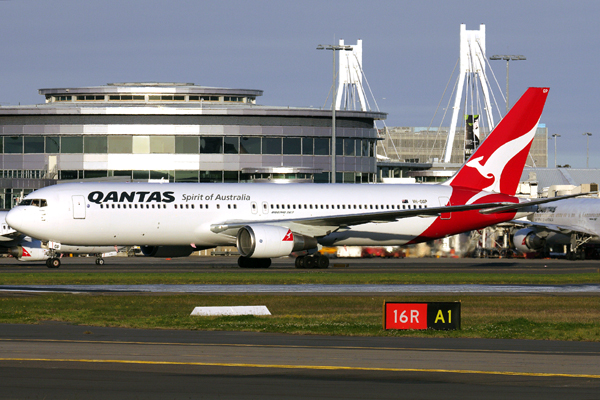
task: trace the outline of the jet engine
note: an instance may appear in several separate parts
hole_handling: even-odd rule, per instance
[[[16,246],[9,248],[8,253],[18,260],[21,261],[39,261],[46,260],[50,258],[47,250],[40,248],[35,248],[19,246]]]
[[[518,250],[522,252],[529,252],[538,251],[543,249],[545,244],[545,239],[537,235],[537,233],[533,230],[528,228],[524,228],[517,231],[513,236],[513,241],[514,247]]]
[[[243,257],[258,258],[284,257],[295,251],[307,250],[312,249],[317,247],[317,242],[315,238],[292,232],[290,229],[284,227],[271,225],[248,225],[240,229],[237,234],[237,247],[239,252]]]
[[[193,251],[200,250],[200,248],[194,248],[189,245],[184,246],[140,246],[141,251],[144,256],[153,257],[188,257]]]

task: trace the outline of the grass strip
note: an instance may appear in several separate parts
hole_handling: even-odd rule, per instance
[[[68,285],[115,284],[126,285],[149,284],[526,284],[545,285],[568,284],[600,284],[600,273],[555,274],[515,273],[516,274],[472,273],[339,273],[327,271],[306,271],[289,273],[267,272],[219,272],[143,273],[70,272],[53,271],[42,273],[0,273],[0,285]]]
[[[545,296],[422,296],[385,297],[381,296],[316,296],[224,295],[220,296],[200,295],[105,295],[39,294],[29,295],[0,293],[0,323],[38,323],[42,321],[58,321],[91,326],[166,329],[273,332],[279,333],[360,336],[399,336],[521,339],[586,341],[600,341],[600,297]],[[384,331],[381,326],[383,299],[390,301],[462,301],[462,331]],[[189,315],[195,306],[233,306],[237,305],[266,305],[273,315],[266,317],[243,316],[239,317],[193,317]]]

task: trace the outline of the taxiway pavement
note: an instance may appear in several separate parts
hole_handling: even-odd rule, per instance
[[[276,398],[355,399],[440,398],[533,399],[596,398],[600,392],[600,343],[467,339],[332,337],[230,332],[143,330],[78,326],[51,323],[39,325],[0,325],[0,383],[3,398],[148,398],[224,398],[231,399]]]

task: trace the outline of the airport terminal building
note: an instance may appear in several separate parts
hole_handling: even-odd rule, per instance
[[[331,137],[332,111],[326,109],[279,107],[258,105],[256,99],[264,92],[257,90],[206,87],[188,83],[117,83],[92,87],[40,89],[39,93],[46,99],[44,104],[0,107],[0,207],[10,209],[16,200],[32,190],[60,181],[87,179],[114,179],[146,181],[153,179],[175,182],[247,182],[273,179],[306,180],[325,183],[331,181]],[[336,181],[346,183],[367,183],[377,181],[377,170],[375,150],[378,136],[374,121],[385,119],[386,113],[337,110],[336,115]]]

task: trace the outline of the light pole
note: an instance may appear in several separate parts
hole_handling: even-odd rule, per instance
[[[336,51],[341,50],[352,51],[352,45],[323,45],[319,44],[316,49],[319,50],[332,50],[333,58],[333,85],[332,108],[332,142],[331,149],[332,153],[331,166],[331,183],[336,183],[336,114],[336,99],[337,95],[336,74]]]
[[[522,55],[494,55],[490,57],[490,60],[506,60],[506,68],[507,72],[506,77],[506,114],[509,110],[509,62],[512,60],[516,61],[519,60],[526,60],[526,57]]]
[[[582,134],[587,137],[586,154],[586,168],[590,169],[589,168],[589,139],[592,134],[588,132]]]
[[[557,168],[557,138],[562,136],[558,134],[553,134],[552,136],[554,139],[554,148],[555,146],[554,153],[554,158],[555,168]]]

